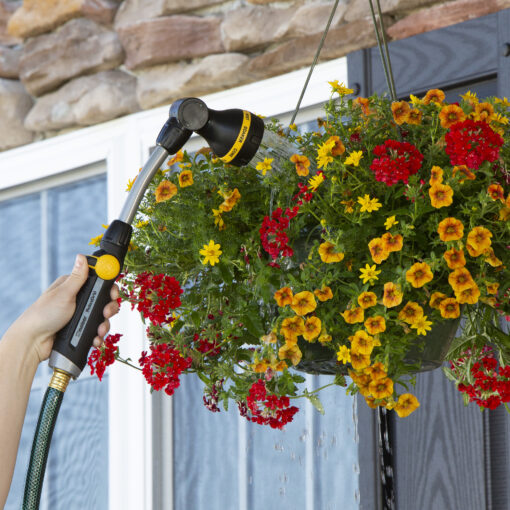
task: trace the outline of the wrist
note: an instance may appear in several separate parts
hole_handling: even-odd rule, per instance
[[[37,351],[37,343],[30,333],[23,328],[23,327],[17,319],[9,328],[1,339],[0,344],[9,356],[6,358],[31,373],[36,371],[40,361],[39,355]]]

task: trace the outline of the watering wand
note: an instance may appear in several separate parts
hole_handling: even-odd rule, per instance
[[[43,401],[34,438],[24,492],[23,510],[34,510],[39,508],[42,485],[51,438],[63,396],[70,378],[76,379],[86,365],[88,354],[99,325],[103,320],[103,309],[110,300],[110,291],[122,268],[132,233],[132,223],[144,194],[153,177],[169,155],[174,154],[184,146],[194,132],[202,136],[208,143],[216,155],[226,163],[236,166],[242,166],[262,160],[269,155],[277,162],[283,158],[287,159],[295,150],[294,146],[275,134],[265,129],[262,119],[247,111],[236,109],[218,111],[209,109],[203,101],[197,98],[185,98],[174,102],[171,107],[169,117],[157,138],[157,144],[135,181],[118,218],[112,222],[101,239],[99,250],[87,257],[89,268],[88,278],[76,297],[76,310],[69,323],[57,333],[49,363],[54,372]]]

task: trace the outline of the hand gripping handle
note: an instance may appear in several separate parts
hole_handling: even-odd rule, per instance
[[[97,333],[98,326],[104,321],[103,311],[105,306],[111,301],[110,292],[114,282],[121,270],[126,252],[128,248],[132,229],[130,225],[119,220],[115,220],[109,227],[101,240],[100,249],[91,256],[87,256],[89,267],[89,274],[85,283],[78,293],[76,299],[76,309],[69,323],[61,330],[57,334],[50,360],[50,367],[60,369],[68,373],[75,379],[79,376],[86,364],[90,348]]]

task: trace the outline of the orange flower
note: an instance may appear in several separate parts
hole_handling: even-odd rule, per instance
[[[358,330],[352,338],[351,345],[351,354],[353,353],[357,354],[370,355],[373,349],[374,345],[374,338],[369,335],[363,330]]]
[[[398,314],[398,318],[403,321],[410,325],[423,316],[424,312],[422,307],[418,303],[410,301],[404,307]]]
[[[345,152],[345,147],[344,145],[338,136],[331,136],[327,141],[326,143],[333,143],[331,153],[333,157],[341,155]]]
[[[399,287],[392,282],[388,282],[384,284],[383,299],[383,303],[385,307],[390,308],[397,306],[401,303],[403,298],[403,294]]]
[[[383,399],[392,395],[393,393],[393,382],[390,378],[386,378],[376,379],[372,381],[369,385],[369,390],[372,396],[377,399]]]
[[[304,331],[302,335],[304,339],[310,342],[314,340],[319,336],[321,329],[321,320],[315,316],[307,318],[307,319],[304,325]]]
[[[490,248],[484,252],[486,255],[485,262],[489,263],[492,267],[499,267],[503,264],[501,260],[496,257],[493,249],[491,248]]]
[[[285,343],[279,350],[278,355],[280,359],[287,359],[291,361],[294,366],[298,364],[302,358],[302,354],[298,346],[294,344],[294,345]]]
[[[162,180],[156,189],[155,192],[156,201],[157,203],[166,201],[170,199],[177,194],[177,188],[174,184],[167,180]]]
[[[364,374],[357,374],[353,371],[349,369],[349,374],[351,378],[355,383],[359,390],[360,394],[366,397],[370,395],[369,386],[371,381],[369,376]]]
[[[408,120],[409,114],[411,109],[409,105],[406,101],[400,101],[396,102],[392,102],[391,107],[392,112],[394,121],[399,125],[401,125]]]
[[[466,265],[466,261],[463,250],[457,250],[454,248],[450,248],[452,249],[446,251],[443,255],[444,259],[446,260],[447,264],[450,269],[455,269],[463,267]]]
[[[490,122],[494,116],[494,107],[489,103],[485,102],[483,103],[479,103],[475,105],[475,110],[473,113],[473,119],[476,121],[481,121]]]
[[[466,117],[462,109],[459,106],[451,104],[443,107],[439,114],[440,123],[443,128],[448,129],[455,123],[465,121]]]
[[[370,115],[371,112],[369,106],[369,99],[362,97],[358,97],[353,101],[353,105],[358,106],[362,109],[363,114],[366,116]]]
[[[376,295],[372,292],[363,292],[363,293],[359,295],[357,300],[359,305],[364,309],[374,306],[377,304],[377,299]]]
[[[293,343],[297,343],[297,337],[303,334],[304,330],[304,322],[302,317],[296,316],[291,318],[287,318],[283,320],[281,325],[280,332],[285,338],[287,342]]]
[[[477,251],[484,251],[488,249],[491,245],[491,241],[492,233],[486,228],[481,226],[477,226],[470,231],[467,237],[467,243],[473,247]]]
[[[291,304],[293,299],[293,295],[292,290],[288,287],[284,287],[275,292],[274,297],[279,307],[283,307]]]
[[[294,312],[298,315],[305,315],[314,311],[317,305],[314,297],[312,293],[308,291],[303,291],[293,296],[292,302],[290,306]]]
[[[231,211],[240,199],[241,195],[236,187],[232,192],[223,195],[224,201],[218,208],[222,211],[227,212]]]
[[[310,160],[306,156],[302,155],[295,154],[290,157],[290,161],[294,163],[296,168],[296,171],[299,176],[308,176],[309,174]]]
[[[364,374],[368,374],[370,378],[373,382],[373,380],[382,379],[388,376],[385,368],[383,364],[380,362],[375,362],[370,366],[364,369]]]
[[[431,296],[429,302],[429,306],[438,310],[439,310],[439,306],[442,301],[448,297],[444,294],[440,292],[434,292]]]
[[[184,154],[182,150],[179,150],[172,158],[171,157],[167,163],[168,167],[169,166],[175,165],[174,164],[182,161],[184,156]]]
[[[501,185],[497,184],[493,184],[488,187],[488,193],[492,199],[493,200],[499,200],[504,203],[505,202],[504,191]]]
[[[403,239],[402,235],[398,234],[394,236],[389,232],[383,234],[381,238],[383,242],[383,247],[388,253],[399,251],[403,248]]]
[[[364,321],[364,312],[363,308],[359,307],[354,307],[356,308],[349,309],[340,314],[348,324],[352,324],[359,323]]]
[[[439,305],[439,310],[443,318],[458,318],[460,315],[460,309],[459,304],[457,300],[453,298],[444,298]]]
[[[386,325],[384,317],[380,316],[376,316],[365,319],[364,325],[367,330],[369,334],[374,335],[384,332],[386,329]]]
[[[431,186],[435,184],[441,184],[443,180],[443,173],[444,173],[442,168],[438,166],[433,166],[431,169],[431,177],[429,181],[429,183]]]
[[[414,264],[406,273],[406,280],[411,283],[414,288],[420,288],[433,279],[433,274],[431,270],[429,265],[425,262],[419,262]]]
[[[332,298],[333,294],[331,288],[328,286],[324,286],[320,289],[318,289],[314,290],[314,293],[317,298],[322,302],[326,301]]]
[[[370,364],[370,356],[355,352],[351,352],[351,363],[352,367],[356,370],[361,370],[369,366]]]
[[[432,89],[428,91],[423,99],[423,103],[426,105],[430,104],[432,102],[439,104],[443,102],[445,98],[445,95],[443,91],[439,89]]]
[[[388,258],[389,252],[385,248],[384,241],[380,238],[373,238],[368,244],[369,249],[373,260],[376,264],[380,264],[380,263]]]
[[[420,406],[418,399],[413,395],[409,393],[406,393],[399,396],[398,401],[394,408],[393,408],[397,413],[400,418],[406,417],[410,414]]]
[[[376,409],[383,404],[377,403],[375,402],[375,398],[370,396],[365,396],[365,401],[369,408],[370,407],[372,409]]]
[[[471,180],[475,180],[476,178],[475,174],[465,165],[461,165],[459,166],[454,166],[452,172],[452,176],[455,177],[457,173],[459,173],[465,178],[461,178],[458,180],[462,183],[466,179]]]
[[[446,207],[452,204],[453,198],[453,189],[448,185],[444,185],[440,183],[435,183],[429,190],[429,196],[433,207],[436,208]]]
[[[178,177],[179,185],[181,188],[187,187],[192,185],[194,181],[193,180],[193,176],[191,171],[189,170],[183,170],[179,175]]]
[[[471,257],[477,257],[481,255],[486,251],[484,250],[479,250],[474,248],[471,244],[467,243],[466,246],[466,248],[468,252]]]
[[[456,292],[455,294],[457,301],[461,304],[476,304],[480,296],[480,291],[475,282],[472,286],[467,288],[460,292]]]
[[[474,285],[474,281],[469,271],[465,267],[463,268],[456,269],[449,274],[448,280],[450,285],[455,292],[460,292]]]
[[[422,120],[422,113],[420,110],[416,109],[411,109],[409,112],[407,120],[408,125],[409,124],[416,125],[420,125]]]
[[[342,261],[344,257],[344,253],[338,252],[335,251],[335,246],[329,242],[325,242],[320,244],[318,252],[322,261],[326,263],[333,263]]]
[[[446,242],[449,241],[459,240],[463,238],[464,232],[464,227],[462,222],[452,217],[448,217],[441,221],[438,226],[438,232],[441,240]]]

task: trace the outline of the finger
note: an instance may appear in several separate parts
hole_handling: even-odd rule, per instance
[[[69,275],[64,275],[59,277],[46,289],[45,293],[46,292],[48,292],[56,288],[62,284],[67,279]]]
[[[97,336],[96,336],[93,341],[93,346],[97,348],[100,348],[104,343],[103,339],[101,337]]]
[[[116,301],[119,297],[120,293],[119,292],[119,288],[117,284],[114,284],[112,287],[110,294],[112,301]]]
[[[120,307],[116,301],[112,301],[105,306],[103,312],[104,317],[107,319],[111,318],[113,316],[118,313]]]
[[[85,256],[79,253],[76,257],[75,263],[73,269],[71,273],[66,280],[62,285],[66,287],[72,295],[76,295],[85,282],[87,278],[89,272],[87,260]]]
[[[107,319],[99,325],[98,330],[98,336],[104,338],[108,332],[110,328],[110,323],[108,319]]]

